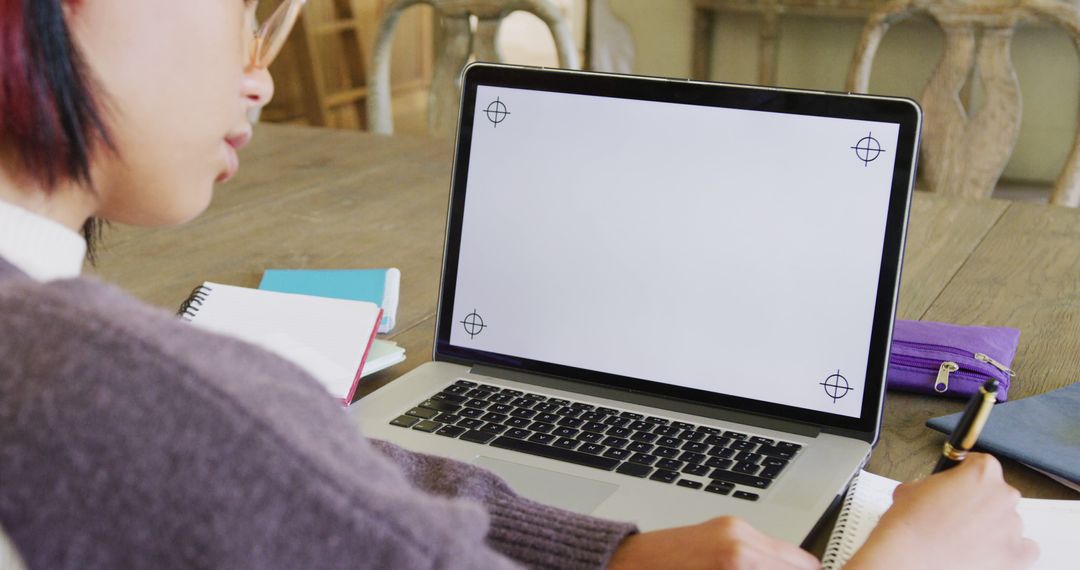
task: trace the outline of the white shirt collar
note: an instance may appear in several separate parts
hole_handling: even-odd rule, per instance
[[[33,278],[41,282],[76,277],[80,275],[86,253],[86,245],[83,237],[69,228],[53,220],[31,212],[0,199],[0,256]]]

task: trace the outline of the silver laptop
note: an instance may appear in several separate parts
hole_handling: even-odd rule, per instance
[[[644,530],[696,523],[721,515],[738,515],[770,535],[801,544],[836,503],[876,442],[921,120],[921,110],[910,100],[491,65],[470,65],[464,78],[433,359],[352,406],[366,434],[418,450],[476,464],[502,475],[517,492],[549,504],[602,517],[634,521]]]

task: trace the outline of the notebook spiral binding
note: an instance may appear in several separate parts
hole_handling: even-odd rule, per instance
[[[855,547],[847,531],[847,527],[855,525],[859,516],[853,504],[860,477],[856,477],[852,482],[846,495],[829,541],[822,557],[822,570],[838,570],[849,559],[854,555]]]
[[[212,289],[205,285],[200,285],[194,288],[186,300],[180,306],[178,310],[177,315],[184,321],[190,322],[207,298]]]

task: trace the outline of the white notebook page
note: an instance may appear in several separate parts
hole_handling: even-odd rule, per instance
[[[365,355],[379,321],[380,308],[374,303],[275,292],[206,282],[202,304],[193,303],[188,318],[194,325],[241,339],[276,353],[292,361],[310,373],[334,396],[345,400],[350,396]]]
[[[835,570],[843,567],[865,541],[883,514],[891,506],[893,490],[900,482],[864,471],[860,472],[846,498],[823,557],[823,570]],[[1021,499],[1018,509],[1024,524],[1024,534],[1038,543],[1041,550],[1040,558],[1032,568],[1036,570],[1071,570],[1077,568],[1075,551],[1076,532],[1080,527],[1080,501],[1029,499]]]

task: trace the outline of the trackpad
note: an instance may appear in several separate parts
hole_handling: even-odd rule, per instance
[[[590,514],[617,489],[618,485],[584,478],[479,455],[473,463],[497,474],[506,480],[512,489],[523,496],[545,504],[584,514]]]

